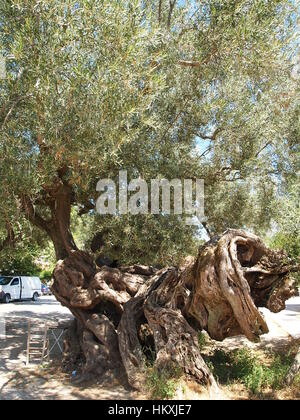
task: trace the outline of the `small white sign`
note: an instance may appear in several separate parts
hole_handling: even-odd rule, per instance
[[[0,53],[0,79],[5,79],[6,77],[6,66],[5,57],[3,57]]]

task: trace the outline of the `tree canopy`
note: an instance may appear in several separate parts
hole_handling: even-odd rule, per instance
[[[270,226],[283,180],[296,169],[294,157],[298,147],[298,131],[293,130],[296,118],[297,80],[291,76],[294,57],[297,51],[295,36],[296,15],[294,1],[233,0],[181,1],[87,1],[2,0],[0,7],[0,47],[6,60],[7,77],[0,81],[0,166],[1,230],[6,238],[7,223],[15,224],[23,213],[32,224],[44,230],[54,242],[58,257],[63,256],[66,243],[72,243],[71,234],[61,236],[61,230],[69,231],[71,208],[75,206],[82,215],[91,212],[97,196],[96,183],[101,178],[116,178],[119,169],[127,169],[129,177],[156,178],[203,178],[205,182],[205,212],[208,220],[204,225],[208,233],[220,233],[228,227],[245,227],[258,231],[266,231]],[[135,257],[150,252],[148,234],[157,230],[163,234],[173,229],[171,241],[181,254],[194,236],[196,228],[186,227],[183,222],[171,217],[167,220],[162,216],[141,217],[138,221],[126,216],[111,221],[97,216],[92,222],[94,231],[110,227],[109,243],[122,226],[123,236],[135,240],[139,236],[139,249],[137,255],[127,247],[125,251]],[[159,234],[153,242],[152,253],[161,251]],[[165,257],[170,252],[166,248],[161,254]]]
[[[294,0],[148,0],[1,0],[0,5],[0,49],[6,61],[6,75],[0,82],[0,249],[13,249],[15,257],[25,245],[24,257],[34,255],[35,243],[54,245],[56,262],[51,289],[57,300],[71,311],[76,320],[65,347],[74,350],[74,361],[82,360],[80,381],[96,374],[101,379],[126,376],[129,384],[139,390],[144,385],[146,360],[151,352],[153,366],[159,370],[177,367],[199,383],[216,388],[217,384],[201,355],[198,343],[198,331],[206,330],[215,341],[242,334],[254,342],[269,329],[258,307],[266,307],[274,312],[280,311],[296,290],[291,274],[300,268],[282,252],[269,249],[257,235],[278,233],[294,241],[298,234],[299,195],[299,82],[295,62],[298,51],[296,24],[297,11]],[[117,179],[120,170],[126,170],[130,179],[204,179],[206,219],[201,220],[202,228],[211,239],[199,248],[197,256],[184,259],[181,264],[165,267],[190,253],[195,254],[195,245],[200,239],[197,226],[186,226],[184,217],[162,211],[160,215],[97,215],[94,208],[98,195],[96,184],[101,179]],[[120,261],[117,267],[99,262],[102,253]],[[297,241],[289,252],[297,255]]]

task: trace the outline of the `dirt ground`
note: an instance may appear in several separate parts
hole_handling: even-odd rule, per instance
[[[17,302],[6,305],[0,303],[0,400],[16,399],[23,400],[71,399],[75,400],[82,399],[108,399],[127,400],[147,398],[146,394],[134,392],[128,387],[114,383],[106,384],[94,383],[76,384],[71,374],[63,373],[59,366],[60,355],[57,348],[50,364],[41,366],[35,365],[26,366],[27,323],[28,319],[41,322],[54,320],[58,322],[71,320],[72,316],[68,309],[63,307],[52,297],[43,297],[37,302]],[[261,343],[253,344],[244,337],[238,337],[230,338],[216,344],[219,348],[233,349],[245,346],[258,351],[264,349],[283,350],[300,338],[300,297],[289,300],[286,310],[278,314],[272,314],[264,308],[263,312],[270,329],[270,333],[262,337]],[[199,399],[210,398],[206,391],[190,383],[183,393],[180,387],[174,398],[183,399]],[[247,399],[248,395],[244,388],[237,384],[221,389],[222,393],[218,398],[227,399]],[[269,398],[282,399],[293,398],[289,390],[279,392],[275,395],[270,389]],[[264,394],[268,399],[268,393]]]

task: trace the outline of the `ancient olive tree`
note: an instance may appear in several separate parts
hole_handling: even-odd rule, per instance
[[[155,366],[165,368],[174,364],[181,367],[184,373],[203,384],[214,386],[215,382],[200,354],[197,331],[206,330],[213,339],[220,340],[233,335],[244,334],[251,340],[258,340],[260,335],[268,332],[268,328],[257,307],[264,306],[275,312],[284,309],[286,300],[296,292],[290,277],[291,265],[283,254],[267,249],[258,237],[240,230],[229,230],[221,237],[216,237],[200,248],[197,258],[189,257],[181,267],[155,270],[151,267],[137,265],[129,267],[112,268],[105,266],[98,269],[88,254],[81,251],[74,251],[64,260],[59,261],[54,271],[54,285],[52,290],[59,300],[68,307],[80,322],[80,331],[82,335],[82,346],[86,360],[85,373],[95,373],[102,376],[117,369],[118,375],[124,366],[130,384],[137,389],[143,385],[143,370],[146,360],[144,352],[146,346],[154,346],[156,353]]]
[[[93,213],[96,197],[96,183],[101,178],[114,178],[120,169],[127,169],[129,177],[156,178],[203,178],[205,182],[207,219],[203,226],[211,237],[229,227],[268,226],[288,146],[284,138],[289,122],[289,108],[294,102],[294,80],[290,78],[294,23],[292,1],[218,1],[214,0],[189,2],[163,1],[66,1],[3,0],[0,5],[0,45],[6,60],[6,78],[0,81],[0,195],[6,217],[0,221],[3,229],[17,211],[22,212],[31,224],[41,229],[53,242],[58,262],[55,270],[53,291],[58,299],[71,310],[79,322],[78,329],[86,363],[86,372],[100,372],[124,368],[131,385],[139,387],[144,357],[143,342],[155,346],[157,366],[173,360],[188,374],[205,383],[214,382],[197,349],[196,330],[205,328],[216,340],[240,332],[253,340],[268,329],[257,309],[258,304],[278,310],[293,290],[288,283],[289,268],[283,257],[268,250],[257,237],[238,230],[231,230],[200,249],[198,257],[178,269],[170,268],[159,271],[139,265],[115,269],[96,266],[91,255],[78,249],[71,231],[71,211],[75,206],[80,214]],[[173,225],[160,223],[166,238]],[[147,231],[135,230],[148,244]],[[193,231],[180,231],[192,239]]]

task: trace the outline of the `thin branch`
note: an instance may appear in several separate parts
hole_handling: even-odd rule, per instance
[[[213,133],[209,135],[207,134],[202,133],[196,134],[196,135],[200,137],[204,140],[210,140],[214,141],[216,139],[217,135],[222,129],[219,126]]]
[[[9,117],[17,104],[31,95],[27,95],[17,98],[16,100],[12,105],[7,114],[2,125],[1,129],[3,129]],[[23,73],[23,69],[20,69],[19,73],[18,71],[18,75],[14,86],[13,87],[13,92],[15,91],[15,87],[17,86],[21,79]],[[5,106],[1,109],[0,114],[1,116],[5,109],[5,108]]]
[[[214,236],[213,235],[208,226],[206,222],[201,222],[202,225],[210,239]]]
[[[12,225],[8,222],[6,222],[7,236],[4,241],[0,244],[0,252],[5,248],[14,244],[16,240],[15,234]]]
[[[178,40],[188,31],[190,30],[197,29],[195,26],[195,22],[193,26],[190,26],[182,28],[182,29],[178,36]],[[193,13],[189,18],[189,22],[192,22],[193,17],[196,15],[202,6],[199,6]]]
[[[90,200],[86,202],[85,202],[79,210],[78,213],[79,216],[81,216],[88,213],[90,211],[95,209],[95,204],[93,204]]]
[[[269,141],[256,153],[255,157],[257,158],[262,151],[267,147],[273,143],[270,141]]]
[[[234,174],[234,177],[230,179],[226,179],[223,181],[228,182],[234,182],[240,180],[244,180],[244,179],[243,177],[239,175],[240,176],[235,176]]]
[[[52,220],[47,221],[41,216],[37,213],[31,200],[28,196],[23,195],[21,198],[23,208],[24,208],[26,218],[32,223],[36,226],[45,231],[49,234],[51,225],[52,224]]]
[[[178,63],[179,65],[187,67],[200,67],[202,63],[197,61],[191,61],[183,60],[179,60]]]
[[[158,15],[158,21],[160,25],[161,22],[161,12],[162,4],[162,0],[159,0]]]
[[[176,2],[176,0],[169,0],[169,3],[170,7],[168,16],[167,27],[170,28],[171,22],[171,20],[173,12]]]
[[[162,137],[161,141],[165,141],[164,140],[169,131],[174,125],[178,120],[180,116],[184,110],[187,104],[190,99],[190,97],[187,97],[183,105],[183,107],[176,115],[174,119],[169,125],[166,129],[162,136]]]
[[[30,96],[31,95],[26,95],[26,96],[18,98],[12,105],[5,117],[1,127],[1,130],[3,130],[10,116],[17,105],[23,100]]]
[[[199,158],[203,157],[208,153],[209,153],[210,150],[211,152],[212,146],[209,146],[199,157]]]
[[[208,60],[206,60],[202,62],[197,61],[179,60],[176,64],[181,65],[179,66],[186,67],[199,68],[204,64],[206,64]],[[157,61],[158,60],[152,60],[151,63],[151,67],[152,65],[153,69],[160,69],[162,65],[162,63]]]

